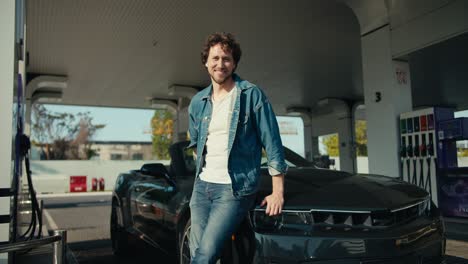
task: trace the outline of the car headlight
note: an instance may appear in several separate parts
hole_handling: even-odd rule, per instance
[[[270,216],[266,214],[264,209],[255,209],[250,213],[252,223],[255,229],[259,231],[270,231],[279,230],[286,227],[288,228],[301,227],[307,226],[312,224],[313,222],[312,216],[310,211],[301,211],[283,210],[281,214],[274,216]]]
[[[418,215],[421,216],[426,215],[430,215],[431,209],[431,199],[429,198],[423,202],[418,205]]]

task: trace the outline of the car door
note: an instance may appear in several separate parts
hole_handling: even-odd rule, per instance
[[[174,186],[167,178],[149,175],[141,174],[141,180],[137,181],[132,187],[130,191],[130,195],[132,203],[132,214],[134,227],[146,235],[152,240],[159,245],[164,245],[167,240],[169,235],[165,223],[165,218],[167,214],[168,204],[171,199],[175,194],[175,190]]]

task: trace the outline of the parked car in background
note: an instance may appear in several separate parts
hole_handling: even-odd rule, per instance
[[[285,147],[285,157],[290,168],[285,178],[285,205],[281,215],[273,217],[265,215],[265,209],[258,206],[263,197],[271,192],[271,178],[268,174],[265,161],[262,168],[261,185],[256,204],[239,229],[226,244],[221,263],[310,263],[345,264],[362,263],[374,264],[385,263],[442,263],[445,251],[445,232],[440,214],[425,190],[392,177],[356,174],[317,168],[311,163]],[[129,234],[133,234],[159,249],[177,253],[179,263],[189,263],[190,257],[188,238],[190,234],[190,215],[189,204],[194,180],[195,164],[190,150],[186,150],[187,142],[179,142],[170,147],[171,163],[166,167],[161,164],[146,164],[140,169],[122,173],[117,178],[112,200],[111,227],[112,246],[115,254],[122,254],[129,250]]]

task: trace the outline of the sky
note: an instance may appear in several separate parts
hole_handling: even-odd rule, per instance
[[[105,124],[106,126],[98,132],[94,139],[98,141],[151,141],[150,126],[150,122],[155,110],[130,109],[126,108],[91,107],[55,105],[46,105],[46,108],[55,112],[65,112],[75,114],[79,112],[85,112],[89,111],[94,124]]]
[[[468,110],[463,111],[455,112],[455,118],[462,117],[468,117]]]

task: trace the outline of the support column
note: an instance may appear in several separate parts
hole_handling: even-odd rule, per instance
[[[354,162],[352,130],[352,126],[350,108],[346,102],[342,100],[331,98],[326,98],[319,101],[312,111],[312,136],[317,137],[329,134],[338,133],[339,163],[339,168],[341,171],[354,172]]]
[[[354,167],[355,163],[355,158],[353,144],[352,129],[352,122],[350,112],[347,116],[339,117],[338,120],[337,125],[339,137],[338,136],[339,142],[339,146],[340,170],[350,172],[356,172]]]
[[[292,109],[287,110],[290,116],[300,117],[303,121],[304,141],[304,156],[308,161],[313,161],[314,156],[320,155],[319,154],[318,137],[313,137],[312,120],[310,109],[298,109],[300,108],[292,110]]]
[[[408,63],[392,60],[391,49],[391,35],[389,25],[362,37],[363,80],[367,122],[368,151],[369,165],[369,173],[386,175],[395,177],[399,177],[399,155],[398,118],[400,113],[412,110],[412,103],[409,68]]]
[[[24,129],[24,134],[30,137],[31,137],[32,127],[32,105],[31,100],[25,100],[25,104]]]
[[[313,158],[320,155],[319,146],[319,137],[312,134],[312,126],[311,128],[310,136],[311,140],[311,148],[312,146],[311,153],[312,153],[311,156],[310,160],[313,160]]]
[[[179,111],[178,112],[178,117],[177,124],[178,122],[176,133],[176,140],[175,142],[188,140],[187,139],[188,123],[188,109],[186,108],[184,108]]]
[[[304,140],[305,154],[305,158],[310,161],[312,161],[314,156],[314,154],[318,154],[318,144],[318,139],[316,136],[315,138],[317,142],[315,141],[312,135],[312,128],[311,123],[310,121],[307,125],[304,121]]]
[[[0,138],[0,188],[10,189],[11,185],[12,164],[13,116],[13,93],[14,87],[15,65],[14,61],[15,59],[15,0],[5,0],[0,2],[0,32],[1,34],[0,41],[0,105],[1,109],[0,114],[0,123],[2,126],[2,132]],[[10,215],[10,197],[0,197],[0,215]],[[0,224],[0,242],[4,242],[9,240],[9,222]],[[0,254],[0,263],[7,263],[8,259],[7,254]]]
[[[175,130],[175,135],[176,137],[174,142],[183,141],[187,140],[187,135],[189,119],[188,114],[188,106],[190,102],[190,98],[180,98],[179,101],[177,115],[177,127]]]
[[[174,126],[174,138],[173,142],[183,141],[187,139],[188,121],[188,108],[191,98],[199,91],[195,87],[180,85],[175,84],[175,85],[170,86],[168,91],[168,95],[173,96],[177,96],[179,97],[177,105],[177,114]]]

